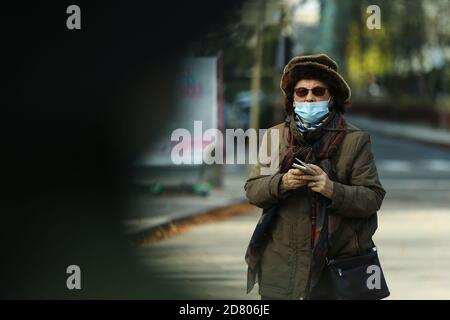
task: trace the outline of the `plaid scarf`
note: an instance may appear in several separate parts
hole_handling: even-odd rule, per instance
[[[301,118],[298,114],[294,113],[294,119],[296,123],[297,127],[297,130],[303,134],[307,132],[307,131],[311,131],[316,129],[322,126],[324,122],[328,119],[329,113],[327,114],[321,119],[316,123],[312,124],[310,124],[303,122]]]
[[[293,114],[285,120],[285,136],[287,140],[288,148],[281,163],[280,172],[285,173],[292,167],[295,157],[299,158],[303,161],[315,164],[321,167],[332,181],[336,178],[335,169],[331,159],[336,153],[345,135],[345,119],[342,114],[332,111],[327,118],[322,121],[320,126],[313,130],[309,130],[302,134],[297,128]],[[328,215],[326,208],[331,201],[322,195],[312,191],[308,187],[308,197],[310,205],[311,235],[311,243],[312,257],[307,286],[307,297],[316,285],[326,264],[326,258],[328,251],[328,242],[340,223],[340,217],[336,215]],[[270,208],[265,209],[255,229],[246,252],[245,259],[248,265],[247,282],[247,294],[251,291],[256,281],[256,277],[260,272],[260,263],[264,249],[270,238],[277,212],[277,205]]]

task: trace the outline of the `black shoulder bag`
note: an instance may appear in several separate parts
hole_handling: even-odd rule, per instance
[[[376,247],[375,246],[367,252],[361,255],[353,257],[336,259],[327,259],[327,265],[330,270],[330,277],[337,299],[354,300],[377,300],[382,299],[390,295],[380,263],[378,256]]]

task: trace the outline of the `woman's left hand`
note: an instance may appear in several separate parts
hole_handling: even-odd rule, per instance
[[[311,181],[307,185],[313,191],[323,194],[327,198],[331,199],[333,194],[333,181],[330,180],[328,176],[319,166],[312,164],[308,164],[309,167],[316,172],[316,175],[301,175],[300,177],[301,179]]]

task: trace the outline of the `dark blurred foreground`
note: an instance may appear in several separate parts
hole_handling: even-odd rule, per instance
[[[176,298],[181,289],[173,290],[140,269],[130,247],[129,240],[123,233],[121,220],[127,213],[122,204],[127,195],[132,162],[144,146],[151,144],[158,131],[177,110],[163,106],[170,106],[173,71],[188,42],[210,29],[219,27],[231,12],[239,6],[239,1],[231,1],[109,2],[77,2],[82,11],[82,30],[70,32],[66,27],[66,9],[71,3],[65,1],[57,4],[7,5],[2,6],[2,47],[8,56],[3,59],[6,84],[3,88],[2,105],[6,144],[2,183],[6,191],[1,212],[1,298]],[[73,264],[81,266],[82,290],[69,291],[66,287],[66,267]]]

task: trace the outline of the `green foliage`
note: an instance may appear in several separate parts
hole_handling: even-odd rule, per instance
[[[380,77],[392,70],[393,57],[389,49],[389,38],[386,29],[372,30],[366,29],[361,33],[355,22],[350,26],[346,50],[346,70],[347,78],[355,85],[359,87],[370,82],[376,77]]]
[[[336,50],[344,50],[341,54],[344,58],[345,74],[357,91],[365,92],[369,84],[376,79],[395,78],[401,81],[390,83],[389,91],[397,91],[394,87],[402,81],[422,82],[416,88],[402,93],[409,95],[417,95],[429,98],[435,96],[435,91],[441,88],[442,84],[435,81],[436,76],[430,76],[430,66],[425,63],[431,59],[427,54],[429,48],[434,47],[449,48],[450,41],[450,29],[446,18],[450,12],[450,1],[427,2],[423,0],[370,1],[366,0],[349,0],[347,4],[340,9],[340,16],[339,23],[347,24],[348,28],[341,27],[340,30],[345,30],[346,34],[335,34],[346,44],[342,47],[337,46]],[[370,29],[366,27],[366,20],[369,15],[366,10],[369,5],[378,5],[381,10],[381,29]]]

